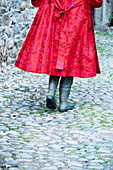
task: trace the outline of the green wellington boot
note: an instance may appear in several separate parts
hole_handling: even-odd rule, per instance
[[[71,86],[73,82],[73,77],[62,77],[60,82],[59,95],[59,110],[58,108],[59,112],[66,112],[66,111],[74,109],[74,104],[73,103],[69,103],[68,100],[70,92]]]
[[[51,76],[49,77],[49,81],[48,94],[46,100],[46,107],[50,109],[56,109],[55,94],[58,84],[59,80],[60,77],[56,76]]]

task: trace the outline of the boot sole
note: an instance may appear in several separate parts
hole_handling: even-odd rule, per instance
[[[61,112],[67,112],[69,110],[73,110],[75,108],[73,107],[74,108],[64,109],[65,110],[58,109],[60,113]]]

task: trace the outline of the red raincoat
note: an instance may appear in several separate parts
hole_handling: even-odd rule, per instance
[[[100,73],[100,71],[98,59],[95,42],[94,31],[93,26],[92,7],[100,7],[102,4],[102,0],[32,0],[32,4],[36,7],[39,7],[31,27],[25,40],[18,56],[14,65],[23,70],[32,72],[65,77],[69,76],[76,77],[87,78],[96,76],[96,73]]]

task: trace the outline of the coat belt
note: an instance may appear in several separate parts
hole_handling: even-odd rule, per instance
[[[56,65],[56,69],[58,69],[63,70],[64,68],[65,60],[65,56],[69,55],[68,54],[68,50],[67,46],[68,40],[68,17],[70,10],[75,8],[81,5],[87,1],[88,0],[82,0],[77,3],[71,4],[66,8],[64,9],[58,1],[59,0],[52,0],[56,8],[59,10],[58,13],[56,13],[54,17],[54,21],[56,22],[60,19],[62,18],[62,24],[60,34],[59,46],[57,60]]]

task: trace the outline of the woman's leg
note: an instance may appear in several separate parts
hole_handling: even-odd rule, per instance
[[[58,85],[59,79],[61,77],[57,76],[51,76],[50,74],[49,81],[48,94],[48,96],[54,96]]]
[[[64,112],[68,110],[72,110],[74,108],[74,104],[72,103],[68,103],[68,99],[69,97],[70,91],[73,81],[73,77],[62,77],[60,82],[59,95],[59,110],[60,112]]]
[[[56,90],[58,85],[59,79],[61,77],[57,76],[51,76],[50,74],[49,80],[48,95],[47,94],[46,104],[47,108],[54,109],[56,108],[55,95]]]

